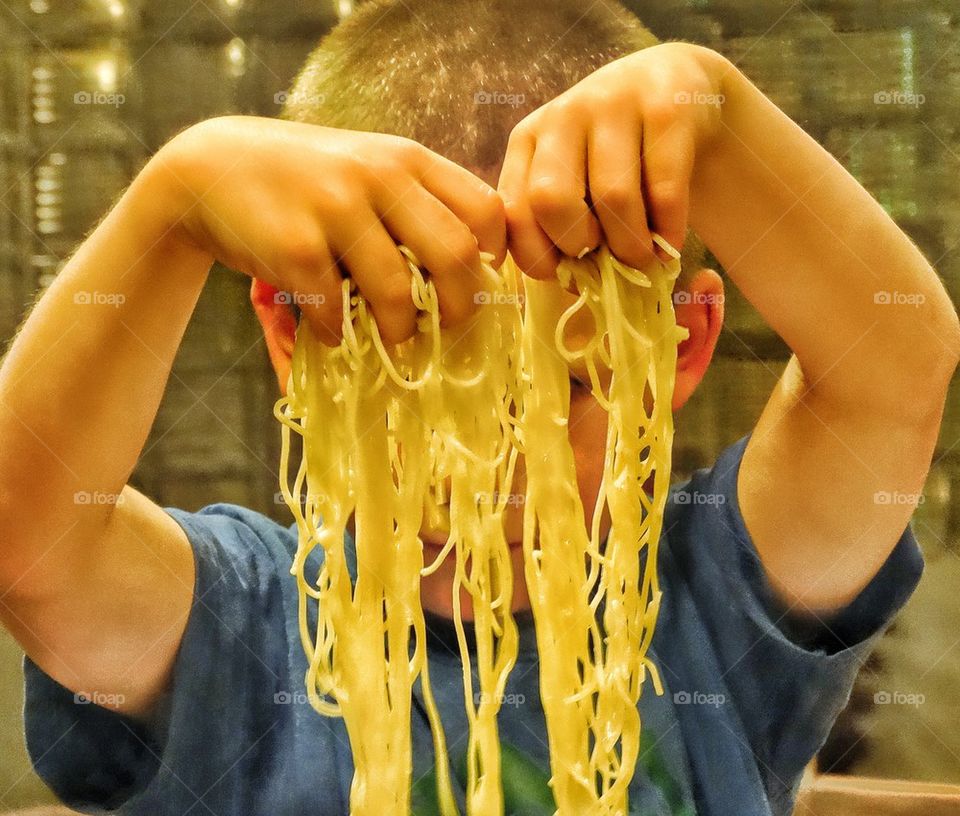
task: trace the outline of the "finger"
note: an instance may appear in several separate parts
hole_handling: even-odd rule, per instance
[[[530,205],[527,188],[530,163],[534,155],[535,141],[533,137],[514,129],[510,138],[498,184],[498,189],[504,202],[507,230],[508,248],[514,260],[523,272],[535,278],[543,280],[555,277],[560,254],[549,237],[541,228]]]
[[[342,276],[337,272],[334,281],[332,274],[328,284],[323,287],[326,291],[322,293],[303,292],[296,288],[292,294],[293,302],[300,308],[303,318],[308,321],[316,337],[327,346],[335,347],[340,344],[343,334],[343,298],[341,288]]]
[[[427,157],[420,175],[420,181],[429,191],[464,223],[475,237],[480,250],[494,255],[493,265],[498,268],[503,262],[507,249],[507,237],[503,202],[498,192],[477,176],[459,165],[427,150]]]
[[[649,207],[648,214],[651,227],[676,249],[681,250],[686,236],[689,213],[689,193],[695,157],[695,135],[691,129],[674,120],[662,122],[648,117],[645,121],[641,164],[644,192]]]
[[[426,268],[435,286],[440,308],[441,324],[445,327],[457,324],[472,314],[478,301],[477,296],[483,285],[480,273],[480,259],[478,243],[469,227],[442,202],[416,182],[411,182],[411,187],[382,217],[388,230],[396,242],[404,244],[413,251],[421,265]]]
[[[289,255],[285,266],[284,279],[288,291],[276,294],[275,299],[283,298],[291,306],[297,306],[319,340],[329,346],[339,345],[342,336],[343,304],[341,285],[343,278],[328,245],[322,237],[318,237],[312,244],[308,255]]]
[[[600,225],[586,202],[586,132],[581,128],[571,128],[569,132],[553,131],[537,140],[534,155],[530,166],[528,187],[531,206],[538,223],[554,244],[566,255],[578,257],[586,250],[593,250],[599,245],[601,237]]]
[[[642,269],[654,261],[653,244],[647,222],[647,214],[642,195],[641,162],[642,129],[639,120],[632,122],[607,116],[588,135],[588,185],[593,207],[600,220],[607,243],[614,255],[621,261],[635,268]]]
[[[331,238],[334,243],[334,254],[354,281],[370,306],[381,336],[388,343],[399,343],[413,336],[416,326],[416,312],[411,293],[411,276],[405,260],[399,251],[394,240],[371,208],[363,207],[360,211],[351,213],[349,217],[341,219],[336,236]]]

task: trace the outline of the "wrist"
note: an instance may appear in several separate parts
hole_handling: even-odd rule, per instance
[[[189,166],[183,155],[183,148],[178,142],[179,137],[163,147],[151,158],[132,184],[130,192],[136,202],[133,217],[143,219],[143,235],[153,235],[155,246],[161,246],[193,257],[208,270],[216,258],[196,240],[191,214],[196,211],[198,198],[187,182],[190,177]]]
[[[692,58],[700,70],[703,83],[706,115],[700,121],[701,126],[697,146],[695,163],[694,180],[704,174],[726,166],[737,147],[736,120],[743,96],[743,75],[736,66],[720,53],[704,46],[689,44]]]

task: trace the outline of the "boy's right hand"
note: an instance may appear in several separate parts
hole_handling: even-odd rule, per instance
[[[498,267],[506,255],[506,231],[502,200],[494,189],[472,173],[412,140],[392,135],[352,131],[245,115],[211,119],[185,130],[161,149],[152,160],[177,192],[175,218],[183,237],[227,266],[293,294],[320,339],[333,346],[340,342],[342,319],[341,280],[348,274],[372,307],[382,338],[392,344],[413,336],[417,322],[408,266],[396,245],[409,246],[435,282],[443,326],[455,325],[472,315],[481,286],[479,251],[492,252]]]

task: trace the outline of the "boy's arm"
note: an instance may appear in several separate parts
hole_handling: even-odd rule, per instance
[[[158,507],[125,485],[153,423],[179,343],[207,276],[213,258],[177,239],[173,227],[176,206],[162,177],[149,165],[66,265],[36,305],[0,368],[0,579],[0,618],[35,663],[68,688],[114,696],[126,714],[142,714],[162,688],[191,603],[194,565],[184,531]]]
[[[502,260],[506,250],[502,206],[496,192],[472,174],[409,140],[254,117],[226,117],[198,124],[177,137],[157,154],[57,277],[32,312],[0,367],[0,619],[38,666],[68,689],[115,696],[115,709],[145,717],[167,682],[188,617],[194,586],[194,555],[182,528],[159,507],[126,485],[154,420],[176,351],[213,259],[284,290],[304,295],[304,314],[320,336],[336,342],[341,322],[341,266],[356,280],[388,342],[406,339],[415,329],[416,309],[410,294],[410,272],[396,242],[411,247],[434,277],[446,324],[460,322],[475,308],[483,250]]]
[[[679,247],[689,225],[704,239],[736,284],[795,353],[751,437],[739,475],[743,516],[772,584],[784,601],[808,611],[827,612],[847,604],[875,575],[904,531],[929,469],[949,381],[960,357],[960,328],[955,311],[934,270],[885,212],[841,165],[761,93],[726,59],[707,48],[669,42],[609,63],[522,121],[512,133],[499,185],[507,208],[510,249],[523,270],[539,278],[554,276],[560,250],[569,256],[596,245],[602,231],[615,255],[638,267],[653,261],[651,228]]]
[[[953,305],[931,265],[882,208],[845,169],[726,60],[702,48],[724,101],[716,138],[698,158],[692,178],[690,220],[741,291],[795,352],[764,410],[744,454],[738,486],[742,515],[773,586],[787,603],[806,613],[830,612],[849,603],[879,570],[905,529],[926,481],[939,431],[949,382],[960,357],[960,329]]]

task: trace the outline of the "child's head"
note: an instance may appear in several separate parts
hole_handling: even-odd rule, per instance
[[[309,56],[287,98],[282,118],[344,129],[389,133],[410,138],[470,170],[495,187],[511,130],[523,118],[608,62],[659,42],[636,17],[613,0],[600,0],[588,5],[568,0],[547,3],[529,0],[369,0],[331,31]],[[702,268],[705,252],[700,238],[689,232],[683,251],[683,272],[677,287],[689,296],[676,299],[677,320],[691,335],[680,347],[673,410],[682,406],[700,383],[712,356],[723,320],[723,283],[714,271]],[[569,427],[584,508],[590,515],[599,489],[605,447],[606,415],[586,388],[573,387]],[[254,283],[253,302],[266,334],[268,349],[282,389],[287,379],[295,322],[289,306],[277,302],[272,290]],[[423,585],[424,606],[448,613],[451,575],[440,569]],[[521,507],[508,509],[507,534],[510,542],[521,541]],[[518,581],[515,606],[526,606],[526,596]],[[521,464],[515,491],[523,492],[525,480]],[[440,541],[441,534],[425,529],[424,540]],[[518,575],[522,557],[518,547],[515,560]],[[605,535],[610,521],[604,518],[602,528]]]

